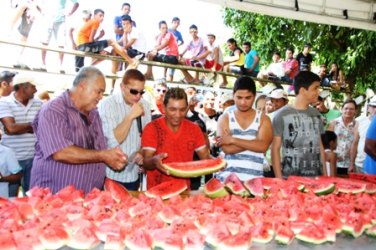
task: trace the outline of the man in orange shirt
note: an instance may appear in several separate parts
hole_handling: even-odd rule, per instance
[[[125,50],[123,50],[119,44],[113,39],[103,40],[99,40],[96,36],[97,31],[100,25],[104,18],[104,11],[100,9],[96,9],[94,12],[94,17],[83,25],[78,34],[77,45],[77,49],[81,51],[86,52],[99,53],[103,51],[106,47],[111,46],[116,53],[122,57],[130,64],[131,68],[137,67],[138,61],[137,59],[133,59],[128,56]],[[84,57],[76,56],[75,59],[75,68],[77,72],[78,70],[84,66]],[[92,66],[98,63],[103,60],[97,59],[92,61]]]
[[[172,179],[179,179],[176,177],[170,176],[162,165],[163,163],[176,162],[188,162],[193,160],[193,154],[195,151],[200,159],[208,159],[212,158],[206,145],[206,141],[200,128],[197,124],[185,119],[188,109],[187,97],[183,88],[171,88],[166,92],[163,104],[165,115],[147,124],[143,131],[141,143],[144,157],[143,166],[146,170],[147,178],[147,189]],[[190,178],[180,180],[190,183]]]

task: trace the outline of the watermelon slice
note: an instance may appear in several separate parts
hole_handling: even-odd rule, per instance
[[[203,160],[186,162],[182,162],[164,163],[163,166],[169,173],[169,174],[174,176],[179,177],[187,178],[196,177],[209,174],[216,172],[224,168],[227,164],[225,160],[221,158],[216,158],[214,159],[207,159]]]
[[[45,249],[58,249],[64,246],[65,246],[68,241],[69,237],[68,233],[65,230],[62,225],[58,226],[49,226],[45,227],[40,230],[39,231],[39,238],[42,244]]]
[[[159,228],[161,229],[156,229],[150,233],[153,240],[153,248],[160,248],[165,249],[178,250],[183,249],[183,238],[181,234],[175,231],[174,233],[171,229],[172,228]]]
[[[1,233],[0,236],[0,249],[15,250],[17,249],[16,244],[13,238],[12,233]]]
[[[367,235],[371,237],[375,237],[376,239],[376,225],[373,225],[373,226],[367,229],[366,234]]]
[[[255,178],[245,181],[244,184],[245,187],[253,196],[258,197],[263,197],[264,195],[264,189],[263,184],[261,178]]]
[[[204,185],[204,189],[203,190],[205,195],[211,198],[215,198],[222,197],[229,195],[229,194],[225,188],[224,184],[221,183],[219,179],[215,178],[212,178]]]
[[[168,199],[172,197],[180,194],[188,188],[186,180],[182,180],[177,179],[164,182],[158,185],[153,187],[145,192],[145,195],[152,198],[160,197],[162,199]]]
[[[126,236],[125,244],[129,249],[148,250],[152,249],[152,245],[153,241],[150,235],[143,230],[135,230],[131,232]]]
[[[250,194],[246,188],[244,186],[239,178],[235,173],[231,173],[231,174],[227,176],[224,182],[225,187],[233,194],[242,196],[243,197],[250,196]]]
[[[303,228],[295,237],[300,240],[308,243],[317,244],[321,244],[327,241],[327,238],[323,230],[312,223],[307,223]]]
[[[371,174],[355,173],[351,172],[350,174],[349,172],[349,178],[352,179],[356,179],[360,180],[365,181],[376,184],[376,175]]]
[[[119,201],[123,201],[127,200],[131,196],[127,189],[122,185],[117,182],[116,181],[109,178],[106,178],[104,184],[104,188],[105,190],[110,192],[113,199],[119,202]]]
[[[346,193],[358,194],[359,193],[365,192],[366,188],[366,184],[357,183],[353,182],[354,183],[346,182],[338,182],[340,183],[336,183],[337,188],[339,192]]]
[[[365,231],[366,227],[365,222],[361,213],[358,213],[353,211],[348,214],[348,215],[345,222],[343,224],[342,228],[342,232],[348,235],[350,235],[354,237],[355,238],[359,237]]]
[[[234,235],[231,235],[227,237],[219,243],[219,249],[225,249],[242,250],[246,250],[250,249],[252,241],[252,238],[250,233],[246,232],[242,232]]]
[[[290,227],[289,226],[281,225],[279,226],[278,226],[275,232],[276,232],[275,239],[276,240],[278,244],[286,245],[290,245],[292,242],[294,238],[294,233]]]
[[[322,195],[326,195],[332,193],[335,189],[335,185],[333,182],[323,181],[318,180],[314,183],[305,183],[304,186],[304,190],[307,191],[305,192],[310,191],[314,193],[319,196]]]

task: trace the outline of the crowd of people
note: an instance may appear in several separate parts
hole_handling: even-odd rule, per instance
[[[32,75],[7,71],[0,72],[0,127],[2,134],[0,149],[0,183],[5,183],[10,196],[17,196],[20,184],[24,193],[33,187],[49,187],[54,194],[69,184],[88,192],[93,188],[102,188],[105,178],[113,179],[130,190],[148,189],[172,178],[162,164],[223,157],[227,162],[227,167],[213,174],[222,181],[231,173],[236,173],[243,180],[263,176],[283,178],[293,175],[314,177],[322,175],[343,176],[352,171],[376,175],[376,118],[376,96],[367,102],[367,115],[358,117],[360,106],[353,100],[344,101],[340,110],[328,109],[326,97],[320,91],[325,81],[342,87],[343,75],[337,64],[333,64],[329,73],[322,68],[319,75],[311,72],[312,57],[308,43],[295,59],[292,48],[286,49],[286,61],[280,62],[281,55],[277,52],[273,56],[273,62],[264,72],[260,67],[260,58],[249,42],[244,42],[241,50],[233,37],[226,42],[231,55],[225,57],[215,42],[215,34],[207,34],[208,42],[198,36],[198,27],[192,24],[189,29],[192,39],[182,51],[178,48],[185,43],[177,28],[181,19],[173,18],[173,30],[169,30],[166,21],[159,22],[160,33],[156,38],[156,46],[148,52],[142,49],[142,34],[136,28],[136,22],[129,16],[130,4],[122,4],[123,15],[115,18],[114,28],[117,39],[101,40],[102,32],[100,24],[104,16],[104,10],[95,9],[93,19],[90,12],[86,11],[84,23],[74,44],[78,50],[102,53],[110,45],[113,50],[109,53],[121,55],[126,61],[124,66],[115,61],[112,67],[113,73],[126,66],[118,91],[103,99],[106,86],[104,74],[95,65],[100,61],[94,60],[91,66],[84,66],[82,57],[76,57],[76,75],[70,88],[46,103],[35,96],[39,83]],[[151,64],[144,73],[136,69],[138,61],[144,58],[154,61],[208,68],[214,71],[222,70],[242,75],[236,79],[231,92],[220,95],[210,90],[200,94],[192,84],[185,88],[169,87],[165,79],[155,80],[153,88],[148,90],[146,79],[154,80]],[[258,95],[253,77],[261,77],[290,82],[287,92],[281,85]],[[182,70],[186,84],[215,78],[216,74],[192,76],[188,71]],[[188,183],[191,189],[197,189],[213,175],[180,180]],[[165,69],[166,78],[173,79],[174,69]],[[71,0],[73,4],[72,13],[78,9],[78,1]],[[288,91],[293,91],[296,98],[289,98]],[[223,77],[223,86],[227,85],[227,78]],[[191,57],[184,57],[188,51]]]
[[[199,30],[197,24],[192,24],[188,31],[191,37],[188,42],[184,41],[181,33],[178,29],[180,22],[179,17],[173,17],[170,26],[167,21],[161,20],[158,25],[159,31],[152,46],[146,46],[151,41],[146,41],[145,34],[137,28],[136,23],[130,15],[131,7],[130,3],[123,3],[121,7],[121,15],[114,17],[113,28],[113,39],[102,39],[107,32],[101,25],[105,17],[105,12],[101,9],[96,9],[92,12],[86,9],[82,10],[82,24],[75,24],[68,32],[72,48],[78,51],[120,56],[125,60],[124,64],[113,60],[111,72],[115,74],[126,67],[137,68],[139,60],[146,60],[166,63],[174,65],[182,65],[203,68],[211,70],[213,74],[200,74],[196,71],[194,77],[186,70],[181,70],[184,77],[179,80],[185,83],[203,84],[212,84],[216,79],[218,71],[229,72],[272,81],[285,82],[291,85],[289,92],[293,92],[292,81],[299,71],[311,70],[314,58],[311,53],[311,45],[306,43],[302,51],[294,57],[295,48],[286,48],[285,55],[285,60],[283,60],[280,52],[273,52],[271,63],[260,61],[260,57],[256,49],[252,48],[250,41],[244,41],[240,47],[234,38],[229,38],[226,43],[228,54],[227,56],[216,41],[216,35],[210,32],[204,37],[199,35]],[[42,45],[48,45],[53,34],[59,47],[64,48],[66,39],[65,34],[66,19],[80,9],[79,0],[70,0],[72,8],[66,11],[66,1],[45,1],[46,3],[34,0],[19,0],[14,6],[17,10],[12,22],[12,27],[19,21],[18,29],[21,36],[21,41],[27,41],[28,35],[33,26],[33,22],[36,17],[43,18],[43,23],[45,27],[41,27],[41,41]],[[321,85],[325,87],[331,87],[338,90],[346,86],[343,72],[334,61],[329,72],[327,72],[326,65],[322,64],[318,73],[321,79]],[[84,66],[85,60],[81,55],[76,55],[75,60],[75,68],[76,72]],[[174,75],[174,69],[165,68],[164,79],[172,82]],[[46,71],[46,50],[42,50],[42,64],[36,68]],[[154,79],[152,67],[149,63],[145,75],[146,79]],[[60,72],[65,73],[63,65],[64,53],[59,53]],[[225,87],[229,84],[226,75],[222,73],[222,81],[218,86]],[[19,60],[14,66],[20,68],[30,68]],[[95,65],[103,60],[95,57],[90,64]]]
[[[300,71],[294,79],[293,84],[296,96],[292,103],[285,89],[277,87],[267,94],[257,94],[255,82],[248,76],[241,76],[236,79],[232,92],[217,96],[215,92],[199,93],[193,85],[183,88],[167,86],[165,82],[156,82],[152,92],[147,91],[145,74],[136,69],[126,69],[120,85],[120,91],[102,99],[105,91],[105,79],[103,73],[93,65],[81,68],[74,79],[71,87],[60,95],[45,103],[34,96],[40,83],[27,73],[0,72],[1,85],[0,114],[2,137],[0,148],[0,182],[6,183],[9,196],[16,196],[21,183],[23,193],[35,186],[50,188],[54,193],[69,185],[73,185],[87,193],[93,188],[102,188],[105,178],[113,179],[130,190],[148,189],[172,178],[164,168],[162,163],[175,162],[185,162],[222,156],[227,162],[227,167],[213,176],[223,181],[230,173],[237,173],[241,180],[263,176],[283,178],[293,175],[313,177],[323,175],[344,176],[353,171],[376,174],[375,147],[376,96],[367,103],[368,116],[357,116],[359,107],[354,100],[344,101],[341,110],[335,111],[326,107],[325,99],[320,94],[320,77],[309,71]],[[213,175],[184,180],[193,189],[197,189]]]

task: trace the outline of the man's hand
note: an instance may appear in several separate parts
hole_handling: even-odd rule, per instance
[[[158,169],[161,172],[167,175],[169,175],[168,171],[163,167],[163,165],[162,160],[168,156],[168,154],[166,153],[162,153],[153,157],[153,164],[157,170]]]
[[[134,153],[130,158],[130,161],[135,163],[140,166],[144,165],[143,164],[143,157],[141,153],[139,152]]]
[[[232,144],[232,136],[230,132],[226,129],[224,130],[224,134],[216,139],[217,145],[219,146],[228,145]]]
[[[125,168],[125,167],[128,163],[128,159],[127,155],[123,153],[119,147],[118,147],[110,149],[106,150],[105,150],[103,154],[104,158],[103,160],[105,164],[111,167],[112,169],[117,170],[121,170]]]
[[[139,103],[134,103],[131,108],[130,114],[129,114],[132,120],[140,116],[144,115],[144,108],[141,102],[137,102]]]

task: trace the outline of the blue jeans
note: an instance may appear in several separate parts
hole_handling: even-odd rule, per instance
[[[21,180],[22,189],[24,194],[29,190],[30,184],[31,171],[33,163],[33,158],[29,159],[23,160],[18,161],[22,169],[23,176]]]

